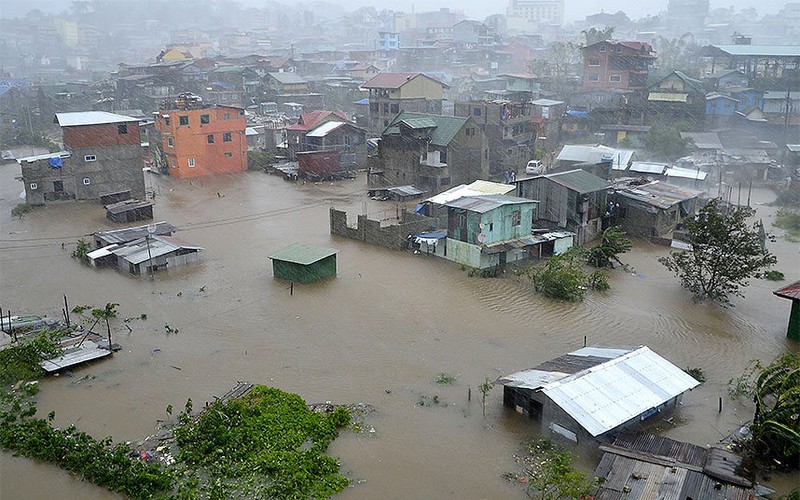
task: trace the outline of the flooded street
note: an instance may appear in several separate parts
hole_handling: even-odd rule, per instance
[[[523,498],[525,493],[499,476],[514,467],[513,455],[521,442],[539,433],[536,423],[502,407],[502,388],[492,390],[483,419],[477,386],[485,380],[533,366],[583,346],[585,335],[589,344],[646,345],[680,367],[701,367],[709,381],[685,396],[679,414],[686,422],[665,432],[670,438],[711,445],[752,417],[752,408],[732,402],[725,393],[728,380],[741,374],[751,358],[766,361],[800,346],[785,339],[790,302],[771,295],[782,283],[754,280],[732,309],[697,303],[657,261],[668,249],[640,242],[622,259],[637,272],[612,271],[610,292],[589,294],[585,302],[574,304],[554,303],[511,279],[474,279],[452,262],[373,246],[329,235],[328,208],[347,209],[351,220],[366,206],[371,216],[395,206],[366,199],[364,177],[332,184],[295,184],[258,172],[186,182],[153,175],[148,181],[156,192],[155,221],[165,220],[181,228],[175,237],[205,248],[199,264],[174,271],[159,271],[153,280],[112,270],[87,268],[69,256],[77,239],[114,226],[99,203],[72,203],[38,208],[19,220],[9,214],[19,201],[18,164],[0,165],[0,306],[15,313],[59,315],[64,293],[73,305],[120,303],[113,339],[124,347],[111,359],[76,369],[72,375],[42,379],[38,405],[42,416],[55,409],[57,426],[75,425],[96,437],[112,436],[115,441],[137,440],[151,433],[169,404],[182,409],[188,397],[197,404],[222,394],[241,379],[298,393],[308,402],[369,403],[377,410],[370,420],[376,431],[357,435],[345,430],[328,451],[341,460],[342,472],[354,482],[340,498]],[[78,481],[58,468],[0,454],[0,498],[117,498],[114,494]],[[295,285],[291,296],[286,283],[274,280],[268,254],[295,241],[339,248],[337,278],[310,285]],[[800,279],[799,244],[780,239],[769,245],[788,283]],[[752,198],[769,232],[776,209],[763,204],[775,198],[771,191],[755,190]],[[800,481],[795,478],[777,476],[772,487],[786,492]],[[581,469],[592,471],[599,457],[582,450]],[[457,376],[453,385],[435,384],[441,371]],[[130,334],[120,318],[147,314],[147,320],[130,320]],[[418,401],[438,395],[440,405],[420,407]],[[724,412],[717,414],[718,397],[725,396]]]

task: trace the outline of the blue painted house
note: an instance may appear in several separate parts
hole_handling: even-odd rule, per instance
[[[735,98],[718,93],[710,93],[706,95],[706,115],[713,116],[734,116],[737,108],[738,102]]]
[[[466,196],[445,204],[448,212],[448,222],[445,258],[473,268],[486,269],[531,257],[528,247],[538,243],[532,236],[532,227],[537,201],[505,195],[480,195],[478,196]]]

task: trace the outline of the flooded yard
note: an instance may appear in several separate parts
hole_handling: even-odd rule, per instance
[[[20,202],[17,164],[0,165],[0,306],[15,313],[59,315],[65,293],[71,305],[119,303],[120,318],[147,315],[147,319],[116,323],[113,339],[124,347],[113,358],[41,381],[39,408],[43,415],[55,409],[57,426],[75,425],[96,437],[112,436],[116,441],[136,440],[152,433],[157,419],[165,419],[168,404],[181,409],[189,397],[196,403],[211,400],[243,379],[300,394],[307,402],[367,403],[377,408],[370,421],[376,432],[342,433],[329,449],[353,483],[341,498],[469,498],[524,497],[523,492],[500,477],[512,467],[521,441],[543,434],[534,423],[503,407],[501,387],[491,391],[484,419],[476,387],[486,379],[525,369],[588,344],[645,345],[680,367],[702,367],[709,381],[685,396],[675,428],[663,423],[669,437],[702,445],[715,443],[752,417],[752,408],[727,399],[726,386],[754,357],[766,362],[799,346],[785,338],[790,302],[771,295],[780,283],[755,280],[731,310],[694,301],[657,260],[669,250],[640,241],[623,259],[635,272],[612,271],[610,292],[590,294],[582,304],[552,302],[512,279],[471,278],[458,265],[428,256],[392,251],[329,235],[328,208],[346,209],[348,213],[394,211],[394,203],[367,200],[364,176],[331,184],[297,184],[257,172],[187,182],[149,174],[148,182],[156,194],[155,217],[182,228],[175,237],[205,248],[198,265],[156,273],[155,279],[82,266],[69,255],[79,237],[113,227],[99,203],[72,203],[38,208],[20,219],[10,217],[11,209]],[[0,454],[0,498],[106,498],[115,495],[81,482],[56,468]],[[337,279],[293,287],[273,278],[268,254],[296,241],[339,249]],[[780,238],[769,246],[788,282],[800,279],[798,245]],[[769,231],[776,209],[765,204],[775,197],[769,190],[755,190],[752,198]],[[598,455],[581,449],[580,468],[593,471]],[[793,477],[776,477],[772,486],[786,493],[797,481]],[[456,376],[453,385],[435,383],[442,372]],[[438,404],[421,406],[417,403],[438,396]],[[723,413],[718,413],[718,397],[726,398]]]

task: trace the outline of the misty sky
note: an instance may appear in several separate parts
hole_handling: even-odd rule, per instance
[[[441,7],[463,10],[469,18],[482,19],[493,13],[504,13],[509,0],[396,0],[391,2],[371,0],[328,0],[350,9],[366,5],[375,5],[379,8],[388,8],[410,12],[413,8],[417,11],[437,9]],[[599,12],[602,6],[603,11],[613,13],[622,9],[633,19],[655,14],[666,9],[667,0],[605,0],[601,2],[589,0],[566,0],[566,17],[568,22],[583,18],[587,15]],[[30,9],[37,8],[46,12],[60,12],[69,9],[72,0],[29,0],[22,2],[18,0],[0,0],[0,17],[15,17],[24,15]],[[781,0],[711,0],[711,8],[732,7],[741,9],[753,6],[762,14],[775,14],[788,2]],[[256,6],[264,5],[258,0],[240,0],[242,4]],[[312,3],[302,0],[298,3]]]

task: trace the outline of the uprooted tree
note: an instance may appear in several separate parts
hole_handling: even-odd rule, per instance
[[[735,207],[724,213],[720,210],[719,199],[712,199],[697,214],[687,220],[686,227],[692,247],[692,251],[672,251],[668,257],[663,257],[658,260],[678,277],[682,286],[691,291],[698,300],[710,299],[729,306],[731,296],[743,296],[740,289],[747,286],[749,278],[758,278],[767,268],[776,263],[776,258],[764,247],[764,239],[759,235],[758,224],[749,224],[747,219],[754,214],[754,210],[748,207]]]
[[[614,262],[624,266],[618,256],[629,251],[632,247],[632,243],[620,226],[613,226],[606,229],[602,234],[600,243],[596,246],[586,250],[586,260],[589,265],[599,268],[614,268]]]

